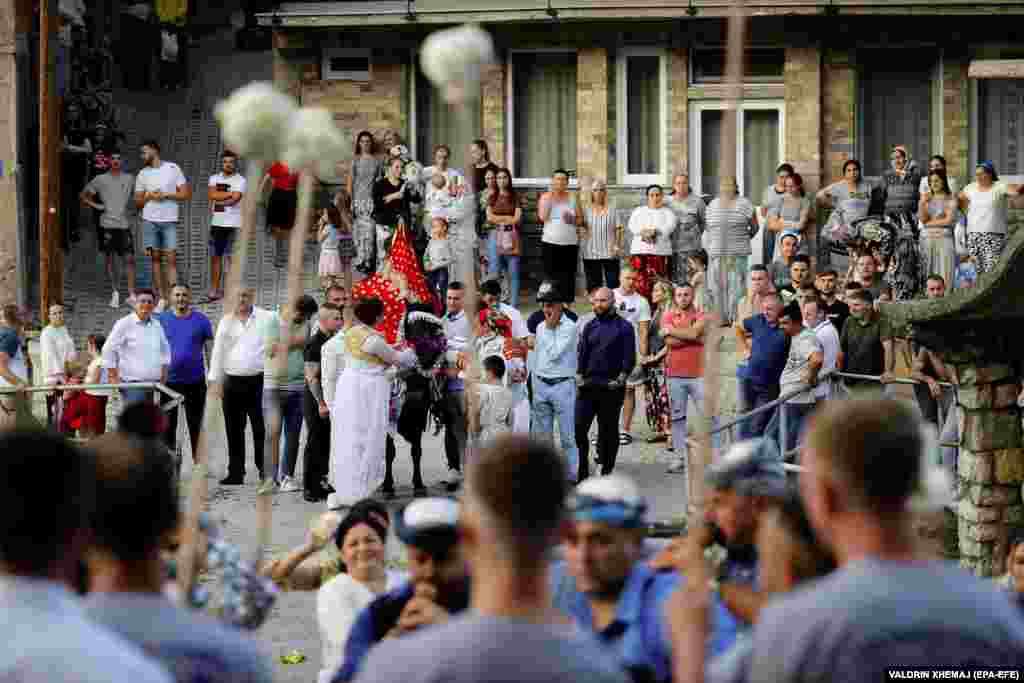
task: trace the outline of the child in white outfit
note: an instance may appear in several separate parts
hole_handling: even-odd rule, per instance
[[[437,293],[442,303],[445,299],[448,282],[448,269],[453,261],[451,246],[448,236],[448,224],[446,218],[439,216],[434,216],[431,220],[430,238],[424,258],[424,267],[428,281],[433,291]]]
[[[504,385],[505,361],[498,355],[489,355],[482,360],[483,380],[477,387],[479,394],[474,419],[469,423],[476,427],[474,435],[475,446],[479,448],[500,435],[510,433],[513,425],[513,408],[518,399]]]

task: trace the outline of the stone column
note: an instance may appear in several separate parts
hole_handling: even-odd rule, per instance
[[[971,172],[968,168],[970,82],[967,74],[969,61],[966,55],[959,55],[948,49],[943,54],[942,92],[943,104],[943,153],[947,162],[948,177],[958,179],[961,187],[971,180]]]
[[[820,186],[822,174],[821,142],[822,138],[822,58],[821,49],[817,47],[792,47],[786,49],[784,75],[785,97],[785,158],[802,177],[805,191],[812,195]],[[812,223],[806,228],[805,237],[808,243],[808,251],[812,258],[812,268],[816,269],[817,247],[817,226]]]
[[[484,67],[481,76],[481,102],[483,139],[488,140],[492,161],[500,166],[508,166],[506,159],[506,137],[505,133],[506,121],[506,63],[498,63]],[[511,157],[512,150],[508,150],[508,156]]]
[[[588,176],[605,175],[608,168],[608,113],[609,109],[608,76],[608,51],[603,48],[582,48],[577,55],[577,169],[579,177]]]
[[[1005,562],[1005,535],[1007,526],[1024,522],[1024,508],[1021,504],[1021,486],[1024,481],[1024,452],[1022,440],[1021,412],[1016,403],[1021,387],[1013,365],[1004,363],[954,363],[958,405],[960,409],[958,475],[961,498],[958,507],[958,533],[961,565],[981,576],[1002,575]]]
[[[688,109],[688,87],[689,53],[687,48],[672,48],[669,53],[668,64],[669,110],[669,165],[668,174],[688,173],[688,132],[689,128]],[[672,177],[666,178],[671,183]]]
[[[31,7],[25,12],[25,3],[14,0],[3,0],[0,4],[0,91],[7,106],[0,107],[0,158],[4,165],[4,171],[0,176],[0,305],[12,303],[26,303],[25,282],[18,274],[26,272],[26,264],[20,263],[22,255],[21,242],[22,232],[18,214],[17,191],[17,175],[13,172],[18,161],[17,152],[20,126],[17,120],[18,100],[17,83],[18,79],[16,49],[17,34],[28,31],[27,23],[31,21]],[[23,172],[32,173],[35,169],[24,169]]]

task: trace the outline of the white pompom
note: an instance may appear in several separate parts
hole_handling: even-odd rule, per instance
[[[421,68],[429,80],[443,92],[444,99],[450,103],[461,102],[475,92],[481,78],[481,68],[495,60],[495,52],[491,35],[476,25],[465,25],[433,33],[425,40],[420,53]]]
[[[221,126],[226,145],[242,156],[265,162],[271,162],[280,158],[282,146],[282,136],[297,108],[295,100],[275,89],[272,84],[265,82],[254,82],[233,92],[231,96],[217,105],[215,115]]]
[[[329,181],[337,176],[337,164],[345,158],[346,150],[346,141],[335,124],[333,116],[328,110],[321,108],[302,108],[297,111],[288,124],[284,139],[283,161],[293,169],[311,168],[318,178]]]

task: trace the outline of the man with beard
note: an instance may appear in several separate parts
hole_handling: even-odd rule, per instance
[[[315,502],[326,500],[328,492],[324,483],[328,471],[330,444],[329,406],[325,398],[322,382],[322,350],[327,341],[337,333],[342,323],[342,312],[337,305],[327,302],[320,305],[318,324],[316,330],[306,343],[304,351],[306,390],[304,394],[303,411],[307,428],[307,438],[303,463],[303,479],[304,501]]]
[[[625,399],[626,381],[636,364],[636,334],[631,323],[619,315],[614,306],[615,296],[609,288],[598,288],[591,295],[594,317],[580,330],[578,347],[576,416],[575,433],[579,458],[579,482],[589,476],[589,447],[588,434],[595,418],[598,422],[597,452],[602,475],[610,474],[614,467],[619,446],[618,420]]]
[[[874,299],[870,291],[863,288],[851,290],[847,297],[851,312],[851,316],[845,324],[840,339],[840,352],[836,366],[846,373],[869,375],[881,375],[885,369],[885,352],[882,340],[883,330],[880,319],[874,308]],[[864,384],[867,380],[845,379],[845,384],[850,387]]]
[[[838,298],[836,291],[838,275],[835,270],[829,269],[818,273],[815,284],[824,303],[824,314],[833,324],[837,333],[841,334],[846,320],[850,314],[850,307]]]
[[[620,474],[589,479],[578,486],[570,503],[571,525],[565,549],[565,561],[554,566],[555,606],[567,614],[579,628],[595,635],[597,639],[637,681],[669,681],[671,677],[671,646],[663,609],[665,601],[680,584],[681,577],[674,572],[658,571],[643,561],[643,544],[647,504],[633,481]],[[714,656],[726,651],[735,639],[737,623],[719,601],[714,608],[714,632],[708,643],[708,656]]]
[[[449,498],[422,498],[409,503],[395,518],[395,533],[407,547],[410,581],[397,589],[377,597],[360,613],[352,627],[346,647],[342,667],[333,679],[334,683],[351,682],[360,671],[372,647],[383,640],[400,637],[424,627],[444,623],[452,616],[467,609],[469,601],[469,580],[467,568],[458,544],[459,504]]]
[[[172,290],[172,310],[161,313],[157,318],[163,328],[171,350],[171,363],[168,374],[168,388],[184,396],[184,407],[191,440],[193,456],[197,452],[199,435],[205,408],[207,387],[204,363],[204,356],[214,337],[211,323],[206,315],[192,308],[192,293],[188,284],[176,284]],[[178,420],[177,409],[168,413],[169,425],[165,440],[168,448],[175,449]]]

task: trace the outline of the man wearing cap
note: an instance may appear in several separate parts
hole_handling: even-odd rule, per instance
[[[615,655],[621,666],[641,681],[671,681],[671,646],[663,609],[665,601],[680,583],[680,574],[656,570],[643,561],[643,544],[647,504],[633,481],[621,474],[589,479],[578,486],[570,504],[572,525],[565,548],[565,561],[554,566],[555,606],[570,616],[580,628],[595,635],[599,642]],[[737,623],[719,601],[714,608],[714,632],[708,643],[708,655],[713,656],[726,651],[735,639]]]
[[[619,416],[625,399],[626,378],[631,374],[636,364],[636,335],[633,325],[616,311],[614,293],[609,288],[597,288],[590,296],[594,317],[580,330],[579,337],[577,371],[578,390],[575,431],[579,453],[579,481],[589,476],[589,449],[588,434],[596,416],[598,424],[597,453],[602,475],[610,474],[614,467],[620,442],[618,427]]]
[[[457,543],[458,503],[448,498],[422,498],[409,503],[395,518],[395,533],[407,547],[410,581],[398,588],[376,598],[359,614],[350,632],[341,669],[334,676],[333,683],[351,682],[361,669],[371,648],[384,639],[400,637],[423,627],[444,623],[453,615],[466,609],[469,601],[469,583],[467,567]]]
[[[704,523],[696,523],[687,536],[672,545],[653,560],[653,566],[664,568],[686,565],[686,556],[703,556],[705,549],[714,544],[723,545],[727,551],[726,558],[716,570],[715,588],[729,611],[743,623],[753,623],[766,598],[760,591],[758,555],[754,543],[759,520],[773,502],[787,493],[787,481],[781,455],[773,440],[758,438],[736,443],[706,471],[706,481],[709,491]]]
[[[563,314],[561,296],[550,283],[544,283],[538,291],[537,300],[541,303],[545,322],[537,327],[534,351],[536,357],[531,380],[533,393],[533,400],[531,408],[531,433],[550,440],[554,432],[554,422],[557,418],[561,445],[566,457],[567,476],[570,481],[575,481],[580,468],[575,431],[577,389],[575,381],[577,370],[577,325]]]

